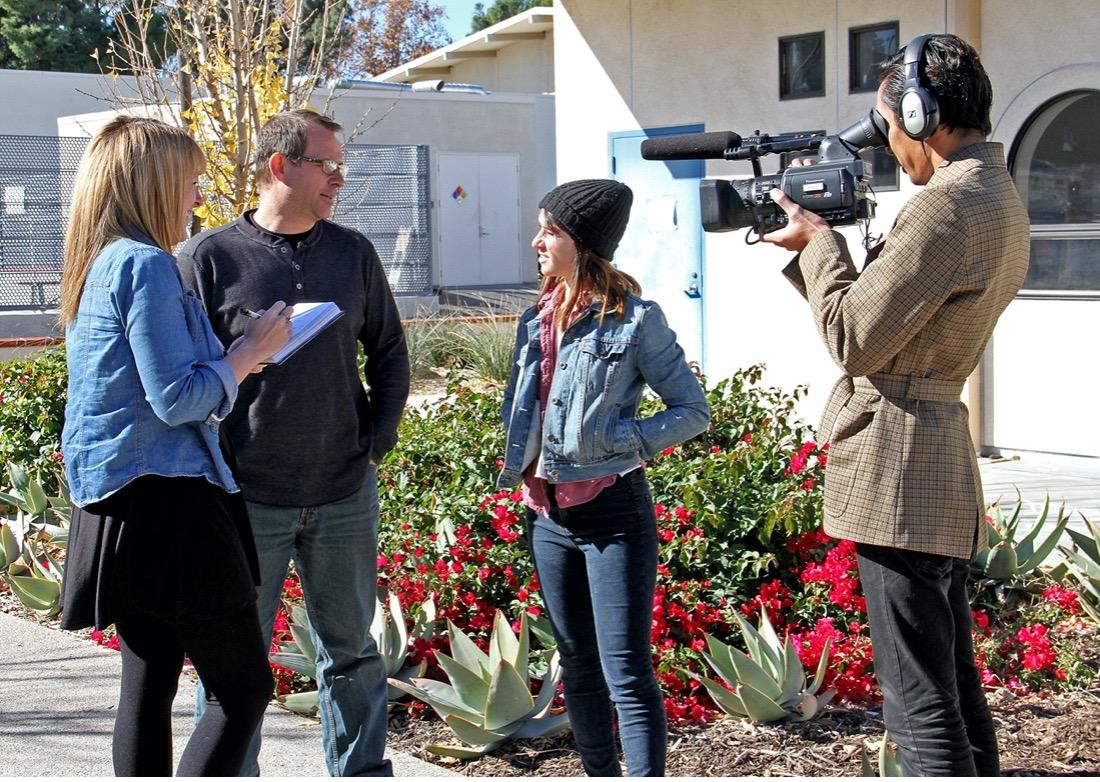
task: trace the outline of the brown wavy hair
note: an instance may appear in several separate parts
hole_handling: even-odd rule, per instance
[[[600,256],[583,245],[550,213],[544,210],[546,223],[555,230],[571,237],[577,247],[577,257],[573,269],[572,278],[568,281],[570,288],[569,296],[564,300],[556,315],[560,332],[567,327],[571,314],[583,296],[590,296],[592,301],[600,303],[599,319],[601,323],[607,314],[621,319],[625,314],[628,294],[640,295],[641,287],[635,278],[612,265],[611,261]],[[540,287],[540,296],[553,289],[565,279],[557,276],[545,276]]]

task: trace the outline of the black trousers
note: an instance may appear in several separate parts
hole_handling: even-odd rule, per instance
[[[899,746],[899,759],[907,776],[999,776],[999,759],[994,726],[975,662],[972,643],[970,606],[965,586],[970,563],[961,559],[857,543],[858,566],[867,604],[876,676],[884,695],[883,716],[890,736]]]
[[[181,776],[238,776],[253,733],[258,727],[273,690],[273,682],[254,604],[243,609],[221,618],[173,624],[147,614],[133,614],[116,621],[123,663],[120,701],[114,729],[113,746],[114,771],[117,776],[172,776],[172,756],[171,709],[186,653],[215,700],[210,702],[183,752],[177,774]]]

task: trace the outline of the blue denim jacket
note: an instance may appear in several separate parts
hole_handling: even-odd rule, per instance
[[[69,385],[62,445],[73,502],[81,506],[103,499],[140,475],[201,476],[229,491],[239,491],[218,444],[218,422],[230,411],[238,393],[234,373],[223,360],[225,349],[214,335],[200,300],[183,286],[173,257],[155,246],[147,238],[136,235],[112,242],[98,255],[88,273],[76,318],[66,328]]]
[[[513,369],[504,395],[503,418],[507,431],[505,459],[497,484],[505,488],[520,483],[524,470],[541,450],[549,483],[560,483],[592,479],[626,471],[668,447],[688,439],[705,430],[711,414],[705,396],[658,304],[630,295],[623,318],[607,315],[600,324],[597,304],[564,331],[550,390],[540,443],[530,441],[539,432],[539,368],[541,352],[537,306],[525,311],[518,326]],[[647,383],[665,403],[666,409],[646,419],[636,418],[643,389]]]

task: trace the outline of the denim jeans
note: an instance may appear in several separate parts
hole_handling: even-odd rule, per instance
[[[876,677],[884,695],[883,715],[888,732],[899,748],[899,759],[907,776],[999,776],[999,759],[994,725],[980,680],[972,646],[970,605],[965,588],[969,563],[962,559],[857,543],[858,566],[867,603]]]
[[[294,561],[302,584],[312,639],[317,648],[317,679],[320,698],[319,708],[326,765],[331,776],[393,776],[390,761],[384,760],[387,720],[387,684],[383,664],[369,630],[375,609],[378,515],[377,468],[371,466],[361,489],[345,499],[315,507],[286,507],[247,503],[258,552],[262,579],[257,605],[263,638],[270,639],[281,592],[290,559]],[[242,770],[246,774],[257,775],[260,734],[257,730]],[[197,700],[196,717],[201,719],[206,697],[200,684]]]
[[[641,468],[621,477],[591,501],[580,506],[551,510],[551,518],[528,512],[527,533],[542,593],[561,657],[566,703],[578,751],[589,776],[621,776],[621,772],[612,729],[611,701],[615,704],[628,774],[632,776],[664,776],[667,728],[662,696],[652,666],[650,636],[657,561],[656,521],[651,497]]]

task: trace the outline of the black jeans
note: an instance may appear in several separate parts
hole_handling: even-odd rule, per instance
[[[561,656],[565,699],[581,761],[589,776],[620,776],[621,772],[612,729],[611,701],[615,704],[627,770],[631,776],[664,776],[667,726],[661,691],[653,671],[650,638],[657,558],[656,517],[642,469],[624,475],[587,504],[551,511],[550,519],[529,511],[527,531],[541,591]]]
[[[908,776],[998,776],[999,759],[994,725],[980,681],[972,646],[970,605],[965,588],[969,564],[962,559],[857,543],[858,566],[867,603],[876,677],[884,695],[883,717],[891,738],[898,743],[900,763]]]
[[[115,776],[172,776],[171,708],[186,653],[217,702],[210,702],[186,746],[176,773],[180,776],[239,776],[244,756],[273,691],[273,682],[254,604],[226,617],[172,625],[148,614],[131,615],[116,622],[123,664],[120,700],[114,728],[113,755]]]

